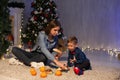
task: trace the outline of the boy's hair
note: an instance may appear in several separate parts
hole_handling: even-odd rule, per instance
[[[79,43],[78,42],[78,39],[74,36],[72,36],[68,38],[67,43],[72,42],[75,44]]]

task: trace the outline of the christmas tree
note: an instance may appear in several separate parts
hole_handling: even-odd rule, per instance
[[[8,4],[8,0],[1,0],[0,3],[0,58],[5,52],[6,54],[6,51],[10,44],[9,37],[10,37],[9,34],[11,34],[11,22],[9,18],[9,13]]]
[[[21,29],[22,31],[21,30],[21,35],[22,43],[28,43],[26,44],[31,45],[35,43],[37,35],[38,35],[38,33],[42,28],[47,26],[48,22],[50,22],[52,20],[58,20],[58,14],[56,13],[57,9],[57,7],[54,1],[50,0],[36,0],[31,3],[31,7],[33,8],[33,12],[32,10],[31,15],[30,19],[29,19],[27,24],[26,27]]]

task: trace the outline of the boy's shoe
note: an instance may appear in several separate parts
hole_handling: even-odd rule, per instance
[[[92,70],[92,67],[90,65],[89,70]]]

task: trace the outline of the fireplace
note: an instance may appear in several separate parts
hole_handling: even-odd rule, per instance
[[[21,45],[21,40],[20,36],[21,32],[20,33],[21,28],[22,18],[23,9],[21,8],[9,8],[10,10],[10,18],[12,22],[11,23],[12,28],[12,32],[14,39],[14,46],[18,46]]]

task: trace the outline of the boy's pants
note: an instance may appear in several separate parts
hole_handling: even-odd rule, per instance
[[[91,66],[89,60],[87,60],[82,63],[83,64],[78,63],[74,63],[75,68],[76,67],[79,67],[81,69],[85,69],[86,70],[91,69]]]

